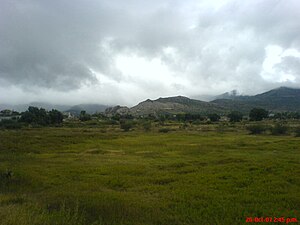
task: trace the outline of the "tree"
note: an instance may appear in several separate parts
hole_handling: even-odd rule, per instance
[[[60,111],[53,109],[50,111],[49,112],[42,108],[39,109],[39,108],[31,106],[29,106],[28,110],[22,113],[19,121],[22,122],[35,125],[39,125],[44,126],[52,124],[59,124],[63,122],[63,115]]]
[[[230,118],[230,122],[240,122],[242,120],[243,116],[241,112],[235,111],[233,111],[229,114],[228,115],[229,120]]]
[[[91,116],[90,115],[85,112],[87,111],[81,111],[79,117],[80,120],[82,121],[86,121],[91,120]]]
[[[50,124],[61,124],[63,121],[63,115],[60,111],[53,109],[51,111],[50,110],[48,114],[49,116]]]
[[[213,114],[209,114],[208,117],[209,118],[211,122],[216,122],[220,120],[220,116],[218,114],[214,113]]]
[[[254,108],[250,111],[249,116],[250,120],[255,121],[259,121],[263,120],[263,119],[268,117],[268,111],[262,108]]]
[[[23,113],[22,114],[20,120],[22,122],[28,123],[31,124],[35,124],[44,126],[49,124],[49,117],[45,109],[41,108],[40,109],[36,107],[30,106],[29,106],[28,110]]]

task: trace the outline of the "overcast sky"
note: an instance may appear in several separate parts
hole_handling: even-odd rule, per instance
[[[39,101],[61,104],[94,103],[105,104],[125,104],[130,106],[148,98],[154,99],[163,96],[183,95],[188,96],[213,95],[236,89],[243,94],[256,94],[280,86],[300,87],[300,0],[205,0],[201,1],[185,0],[45,0],[1,0],[0,7],[0,103],[24,103]]]

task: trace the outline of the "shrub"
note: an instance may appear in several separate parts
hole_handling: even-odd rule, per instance
[[[151,130],[151,126],[152,126],[150,121],[147,121],[143,123],[143,127],[145,131],[150,131]]]
[[[0,123],[0,127],[4,128],[5,129],[20,129],[22,127],[20,123],[14,120],[2,120]]]
[[[236,111],[232,111],[229,115],[228,113],[228,117],[230,120],[230,122],[238,122],[242,121],[243,115],[241,112]]]
[[[275,126],[271,128],[271,134],[274,135],[283,135],[287,133],[288,129],[288,127],[282,124],[276,124]]]
[[[260,134],[266,131],[266,127],[262,125],[258,124],[253,124],[255,125],[250,125],[245,128],[251,133],[249,134]]]
[[[168,128],[162,128],[158,130],[160,131],[158,132],[163,133],[167,133],[172,130]]]
[[[180,127],[180,128],[185,129],[189,127],[188,123],[184,122]]]
[[[12,171],[8,170],[7,169],[4,173],[4,171],[0,171],[0,187],[3,185],[8,185],[10,182],[13,174]]]
[[[118,125],[119,123],[117,120],[111,119],[110,120],[104,121],[103,124],[110,125]]]
[[[198,125],[202,124],[202,120],[198,119],[192,122],[194,123],[191,124]],[[186,124],[185,122],[184,124]]]
[[[216,122],[220,120],[221,117],[217,114],[215,113],[213,114],[209,114],[208,117],[209,118],[211,122]]]
[[[226,124],[222,123],[220,123],[216,128],[217,132],[223,133],[224,131],[225,133],[226,128]]]
[[[295,135],[296,137],[300,137],[300,126],[299,126],[295,128]]]
[[[120,123],[120,127],[123,131],[127,132],[133,127],[133,123],[129,121],[121,121]]]

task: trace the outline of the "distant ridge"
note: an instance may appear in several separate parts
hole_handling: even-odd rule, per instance
[[[236,96],[235,98],[227,99],[217,99],[212,102],[218,105],[231,110],[238,110],[244,112],[249,112],[252,108],[257,107],[261,107],[271,111],[277,112],[288,111],[300,111],[300,89],[294,88],[284,87],[280,87],[263,93],[252,96]]]
[[[225,114],[234,110],[243,112],[244,114],[248,114],[251,109],[256,107],[260,107],[273,112],[294,111],[300,111],[300,89],[285,87],[280,87],[263,93],[251,96],[238,95],[236,90],[225,93],[216,97],[218,99],[208,102],[192,99],[182,96],[169,97],[152,100],[148,99],[129,109],[129,112],[134,115],[160,114],[193,113],[207,114],[214,113]]]
[[[153,100],[148,99],[131,108],[124,106],[118,106],[112,107],[100,104],[81,104],[73,106],[61,105],[55,105],[51,104],[34,102],[34,103],[19,105],[14,105],[0,104],[0,110],[7,109],[12,109],[21,112],[27,110],[28,106],[42,107],[48,110],[53,109],[57,109],[61,111],[70,112],[77,115],[83,110],[90,114],[98,112],[103,112],[108,115],[119,114],[131,114],[136,116],[154,114],[169,114],[188,113],[207,114],[212,113],[225,114],[233,110],[240,111],[246,114],[254,107],[260,107],[273,112],[296,111],[300,111],[300,88],[279,87],[263,93],[252,96],[248,96],[238,95],[236,91],[227,92],[221,95],[216,96],[217,99],[209,102],[192,99],[184,96],[180,96],[160,98]]]
[[[69,112],[75,115],[79,115],[81,111],[85,111],[90,114],[98,113],[103,112],[110,106],[98,104],[80,104],[70,107],[69,109],[65,110],[65,112]]]
[[[214,100],[219,99],[234,99],[240,97],[240,96],[237,91],[238,90],[232,90],[232,91],[224,93],[220,95],[215,96],[214,99]]]

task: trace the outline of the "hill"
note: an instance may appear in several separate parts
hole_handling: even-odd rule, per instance
[[[65,110],[65,112],[69,112],[75,115],[79,115],[81,111],[85,111],[90,114],[102,112],[103,112],[110,106],[98,104],[80,104],[78,105],[73,106],[67,110]]]
[[[300,111],[300,89],[284,87],[280,87],[263,93],[252,96],[248,96],[238,95],[236,90],[216,96],[214,100],[209,102],[192,99],[182,96],[160,98],[153,100],[148,99],[131,108],[118,106],[114,107],[110,107],[106,105],[96,104],[81,104],[73,106],[63,105],[56,105],[36,102],[28,104],[14,105],[0,104],[0,110],[9,109],[21,112],[27,110],[29,106],[33,106],[45,108],[46,110],[57,109],[61,111],[69,112],[76,115],[79,115],[81,111],[85,111],[90,114],[98,112],[104,112],[108,115],[112,115],[117,113],[122,114],[131,114],[136,116],[154,114],[154,115],[161,114],[176,114],[180,113],[205,114],[213,113],[224,114],[234,110],[243,112],[244,114],[248,114],[251,109],[255,107],[260,107],[273,112],[296,111]]]
[[[291,111],[300,111],[300,89],[284,87],[280,87],[257,95],[251,96],[234,96],[234,98],[221,99],[217,99],[211,102],[230,110],[238,110],[244,112],[249,112],[252,108],[257,107],[261,107],[274,112]]]
[[[240,97],[242,96],[238,94],[237,90],[232,90],[232,91],[224,93],[220,95],[215,96],[213,100],[220,99],[235,99]]]
[[[275,112],[292,111],[300,111],[300,89],[284,87],[280,87],[263,93],[252,96],[248,96],[238,95],[236,91],[227,92],[221,95],[217,96],[215,100],[208,102],[192,99],[186,97],[180,96],[163,98],[159,98],[155,100],[148,99],[129,109],[129,112],[134,115],[163,114],[192,113],[198,113],[203,114],[214,113],[225,114],[231,111],[240,111],[247,115],[251,109],[257,107],[265,108],[267,110]]]
[[[134,115],[163,114],[167,114],[190,113],[198,113],[202,114],[213,113],[221,113],[227,110],[219,106],[214,103],[211,103],[198,100],[190,99],[186,97],[180,96],[175,97],[159,98],[160,99],[152,100],[148,99],[131,108],[130,109],[130,113]]]

